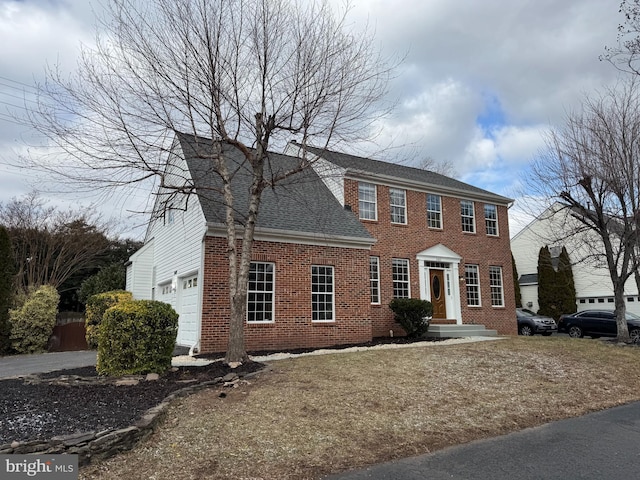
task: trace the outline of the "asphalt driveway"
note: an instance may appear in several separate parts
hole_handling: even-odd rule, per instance
[[[639,477],[638,470],[640,463],[640,401],[630,404],[575,418],[555,422],[503,436],[474,442],[425,455],[374,466],[364,470],[326,477],[326,480],[361,480],[366,479],[389,480],[487,480],[561,480],[572,479],[595,480],[626,480]]]
[[[36,373],[40,373],[88,366],[92,366],[96,364],[96,351],[72,351],[70,352],[61,352],[25,355],[20,355],[0,357],[0,378],[6,378]]]

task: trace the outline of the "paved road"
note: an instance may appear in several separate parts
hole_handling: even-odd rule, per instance
[[[375,466],[364,470],[326,477],[326,480],[361,480],[365,479],[388,480],[530,480],[534,479],[551,480],[581,479],[586,480],[625,480],[640,478],[640,401],[632,404],[603,411],[581,417],[555,422],[504,436],[475,442],[426,455]]]
[[[40,373],[58,370],[89,366],[96,364],[96,351],[75,351],[73,352],[62,352],[27,355],[20,355],[0,357],[0,378],[4,378],[35,373]]]

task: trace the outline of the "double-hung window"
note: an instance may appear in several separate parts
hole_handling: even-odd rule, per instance
[[[393,294],[393,298],[410,298],[409,264],[409,260],[405,259],[392,259]]]
[[[334,301],[334,270],[332,266],[314,266],[312,268],[312,321],[321,322],[331,322],[335,320]]]
[[[442,216],[441,195],[429,194],[427,196],[427,215],[428,227],[431,228],[442,229]]]
[[[461,217],[462,231],[464,232],[475,233],[474,201],[462,200],[460,201],[461,213]]]
[[[379,257],[370,256],[370,284],[371,304],[380,304],[380,274]]]
[[[261,262],[251,262],[250,267],[249,274],[247,302],[247,322],[252,323],[268,323],[274,321],[275,270],[275,266],[273,263]]]
[[[390,195],[390,201],[391,221],[392,223],[405,224],[407,223],[406,214],[406,191],[403,189],[391,188],[389,189]]]
[[[486,234],[492,236],[498,236],[498,224],[497,209],[496,205],[490,204],[485,204],[484,209],[485,220],[486,230]]]
[[[466,288],[467,302],[468,306],[481,306],[480,297],[480,289],[478,269],[478,265],[465,265],[465,278]]]
[[[359,181],[358,188],[359,210],[359,218],[366,220],[377,220],[377,198],[376,185]]]
[[[496,307],[500,307],[504,306],[503,282],[502,279],[502,268],[498,266],[489,266],[489,272],[491,295],[491,300],[492,306]]]

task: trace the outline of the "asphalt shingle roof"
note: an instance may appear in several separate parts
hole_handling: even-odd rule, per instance
[[[312,169],[307,168],[278,184],[273,188],[268,188],[263,191],[256,228],[265,228],[335,237],[348,237],[373,240],[371,236],[352,212],[345,210]],[[192,178],[207,222],[223,223],[225,212],[220,191],[221,181],[220,177],[216,172],[210,158],[215,149],[212,140],[200,138],[181,133],[176,133]],[[223,145],[223,152],[227,157],[230,168],[236,170],[232,183],[237,222],[244,224],[244,213],[248,211],[249,189],[251,182],[251,170],[245,163],[243,155],[234,147]],[[266,178],[291,169],[299,164],[300,159],[277,153],[269,152],[265,173]]]
[[[443,190],[471,197],[479,197],[502,204],[508,204],[513,200],[435,172],[418,168],[351,155],[310,146],[305,146],[308,151],[355,174],[367,174],[377,176],[394,178],[401,182],[407,182],[423,184],[425,188],[433,187],[437,190]],[[299,143],[291,142],[300,148]]]

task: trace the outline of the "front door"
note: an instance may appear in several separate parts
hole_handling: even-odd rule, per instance
[[[445,295],[444,272],[443,270],[436,270],[430,269],[430,290],[431,302],[433,306],[433,318],[443,319],[447,318],[446,310]]]

